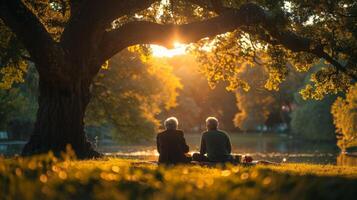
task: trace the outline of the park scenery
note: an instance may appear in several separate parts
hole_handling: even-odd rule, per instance
[[[357,199],[357,2],[353,0],[93,0],[0,0],[0,200],[81,199],[274,199]]]

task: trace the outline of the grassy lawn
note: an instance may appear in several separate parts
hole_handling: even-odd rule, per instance
[[[67,159],[60,161],[50,155],[27,158],[0,158],[0,199],[120,199],[357,199],[357,167],[343,167],[327,165],[285,164],[278,166],[257,166],[253,167],[233,166],[202,167],[189,165],[170,167],[158,166],[154,164],[137,160],[121,159],[108,157],[98,160],[91,160],[79,161]]]

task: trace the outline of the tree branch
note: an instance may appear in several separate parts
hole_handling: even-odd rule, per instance
[[[318,57],[324,59],[335,67],[339,71],[344,73],[349,76],[357,82],[357,75],[350,71],[344,66],[327,53],[324,50],[322,45],[308,38],[300,36],[290,31],[286,30],[281,31],[281,28],[278,27],[275,20],[271,14],[259,6],[252,3],[248,3],[243,6],[246,6],[248,11],[249,9],[256,10],[256,13],[261,13],[257,16],[260,16],[260,21],[258,20],[256,24],[261,26],[269,32],[269,34],[276,40],[271,40],[270,38],[262,37],[260,38],[267,42],[274,45],[280,44],[289,49],[295,52],[304,51],[313,54]],[[226,7],[222,8],[222,6],[215,6],[207,7],[202,0],[190,0],[191,2],[200,6],[205,6],[209,9],[219,14],[223,12],[232,9]],[[246,28],[245,31],[250,32]],[[214,2],[216,0],[210,0]]]
[[[29,61],[34,63],[34,60],[29,56],[25,55],[21,55],[22,59]]]
[[[66,49],[70,49],[72,50],[71,54],[82,53],[87,54],[88,57],[92,53],[96,53],[96,48],[106,28],[110,26],[111,22],[121,16],[137,12],[147,8],[154,2],[159,0],[103,0],[99,1],[85,1],[76,5],[76,11],[72,13],[68,23],[61,38],[61,43]]]
[[[62,86],[70,82],[70,78],[62,73],[68,69],[61,68],[64,66],[65,56],[62,49],[52,38],[43,25],[33,13],[19,0],[4,0],[0,2],[0,17],[4,22],[16,35],[30,54],[31,60],[36,63],[36,67],[41,79],[50,82],[55,83],[60,86]]]
[[[49,52],[55,48],[55,43],[40,21],[37,18],[20,0],[5,0],[0,3],[0,16],[3,21],[16,35],[21,41],[28,51],[33,59],[40,63],[38,67],[48,66],[48,63],[44,63],[43,57],[46,56],[43,52]],[[40,68],[39,72],[43,71]]]
[[[149,7],[155,2],[159,2],[159,0],[127,0],[123,1],[113,0],[103,0],[98,4],[97,2],[95,7],[96,7],[103,11],[104,12],[98,12],[98,17],[103,23],[107,25],[111,23],[114,20],[122,16],[136,13]]]
[[[348,70],[324,51],[322,46],[308,38],[300,36],[293,32],[288,30],[283,30],[277,24],[273,14],[265,10],[261,7],[253,3],[247,3],[243,5],[238,9],[228,8],[215,4],[211,6],[201,5],[203,1],[197,0],[190,0],[193,2],[217,12],[219,16],[202,21],[181,25],[165,25],[149,22],[140,21],[138,22],[130,22],[115,30],[105,33],[99,48],[102,55],[102,61],[108,59],[121,50],[129,46],[137,44],[158,44],[164,46],[170,47],[175,39],[183,43],[195,42],[202,38],[213,36],[231,31],[242,26],[262,26],[274,39],[274,45],[280,44],[294,52],[306,52],[311,53],[318,57],[326,60],[336,67],[337,70],[347,74],[357,81],[356,75],[348,72]],[[273,40],[265,40],[270,43]]]
[[[324,59],[331,64],[339,71],[343,73],[344,73],[349,76],[354,80],[355,80],[356,82],[357,78],[356,74],[350,71],[336,60],[333,58],[328,54],[322,50],[318,50],[318,49],[313,51],[315,51],[314,55],[319,55],[319,57]]]
[[[153,23],[154,22],[140,21],[130,22],[112,31],[106,32],[100,46],[100,51],[102,60],[106,60],[110,58],[119,51],[129,46],[140,44],[156,44],[172,48],[175,40],[179,41],[182,43],[188,43],[195,42],[205,37],[210,37],[233,30],[241,25],[240,21],[234,20],[238,13],[228,12],[222,15],[203,21],[195,22],[187,24],[179,25],[168,24],[168,25]]]

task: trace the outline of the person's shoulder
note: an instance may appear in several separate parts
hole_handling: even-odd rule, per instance
[[[178,130],[180,129],[176,130],[176,133],[183,136],[184,134],[183,130]]]
[[[157,132],[157,137],[160,137],[167,132],[166,131],[165,129],[164,131],[162,131],[158,133]]]
[[[217,131],[222,134],[223,134],[228,137],[229,137],[229,135],[226,131],[220,130]]]
[[[227,132],[223,130],[219,130],[221,129],[217,130],[219,132],[225,134],[227,134]]]
[[[161,131],[156,135],[160,135],[163,134],[167,132],[167,130],[163,130]]]
[[[208,131],[203,131],[201,134],[202,137],[207,135],[208,133]]]

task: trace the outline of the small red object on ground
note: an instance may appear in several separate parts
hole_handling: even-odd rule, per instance
[[[245,163],[251,163],[253,160],[254,159],[250,156],[244,156],[243,161]]]

